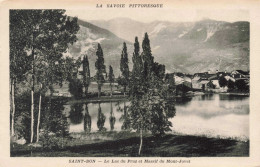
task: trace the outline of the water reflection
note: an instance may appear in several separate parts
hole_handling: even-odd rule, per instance
[[[98,103],[98,107],[99,105],[98,110],[98,117],[97,124],[99,131],[106,131],[106,127],[105,129],[104,125],[106,118],[104,114],[102,112],[100,105],[100,103]]]
[[[184,106],[178,103],[176,105],[177,116],[172,119],[171,120],[174,126],[173,126],[172,130],[179,133],[194,135],[203,135],[215,137],[233,137],[244,140],[249,138],[249,97],[245,97],[239,96],[234,97],[229,95],[214,94],[212,95],[207,95],[197,96],[193,97],[191,101]]]
[[[248,96],[240,95],[241,96],[233,95],[227,95],[229,96],[222,94],[219,95],[221,101],[222,100],[226,100],[231,101],[235,100],[236,101],[237,100],[242,101],[248,99]]]
[[[243,97],[237,96],[239,97],[234,98],[231,96],[227,95],[211,94],[213,95],[208,95],[196,96],[192,98],[192,100],[184,105],[181,103],[176,102],[176,108],[178,116],[183,115],[195,115],[201,117],[205,119],[209,119],[213,117],[224,115],[233,114],[237,114],[242,115],[249,114],[249,97]],[[226,100],[230,98],[232,100]]]
[[[172,130],[179,133],[215,136],[238,137],[243,137],[248,138],[249,134],[249,97],[223,95],[217,94],[210,95],[204,95],[187,98],[183,98],[183,101],[176,99],[176,105],[171,105],[175,102],[168,101],[166,105],[167,109],[167,114],[170,116],[176,115],[173,119],[169,119],[173,125]],[[70,124],[69,127],[69,132],[95,132],[109,129],[116,131],[125,130],[129,129],[129,114],[127,110],[128,102],[122,102],[118,103],[112,102],[107,103],[95,103],[72,105],[66,105],[64,108],[64,113],[68,115]],[[105,121],[107,117],[109,121]],[[85,108],[85,111],[81,111]]]
[[[91,132],[91,125],[92,121],[91,123],[91,117],[88,110],[88,105],[86,102],[85,107],[84,122],[84,131],[87,133]]]
[[[123,109],[121,108],[120,107],[119,111],[123,111],[123,114],[122,114],[120,119],[118,120],[121,121],[122,123],[121,129],[124,130],[129,130],[130,128],[130,121],[127,108],[126,103],[124,100],[123,105],[124,103]]]
[[[176,104],[183,105],[184,106],[189,104],[189,103],[192,99],[192,97],[179,97],[177,98],[176,99]]]
[[[74,103],[76,104],[72,104],[71,107],[70,116],[69,114],[70,122],[73,124],[80,124],[82,122],[83,118],[83,112],[82,114],[83,110],[83,103]]]
[[[213,100],[214,98],[214,94],[205,94],[207,95],[197,96],[195,97],[202,98],[200,100],[204,101],[209,100]]]
[[[113,131],[114,129],[114,127],[116,119],[114,115],[112,102],[110,102],[111,110],[110,111],[110,115],[109,119],[110,123],[110,130]]]

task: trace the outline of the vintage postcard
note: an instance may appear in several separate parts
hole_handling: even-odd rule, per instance
[[[78,166],[237,166],[260,166],[260,136],[258,107],[259,77],[260,70],[259,66],[260,2],[255,0],[247,1],[204,1],[131,0],[67,1],[5,1],[1,2],[1,46],[1,125],[0,166],[30,166],[34,167],[51,166],[71,167]]]

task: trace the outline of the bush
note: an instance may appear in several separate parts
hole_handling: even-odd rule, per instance
[[[42,143],[43,148],[48,149],[52,149],[55,148],[53,149],[63,148],[66,144],[67,146],[68,141],[67,139],[69,138],[65,137],[57,136],[56,134],[52,134],[47,131],[44,131],[43,135],[40,138],[40,140]]]
[[[220,87],[224,87],[228,85],[228,81],[226,80],[225,76],[221,75],[223,76],[219,77],[219,83]]]
[[[236,86],[238,90],[243,91],[249,91],[249,87],[246,82],[245,80],[236,80],[235,85]]]
[[[78,99],[82,98],[83,94],[83,85],[79,79],[71,79],[69,83],[69,92],[77,99]]]

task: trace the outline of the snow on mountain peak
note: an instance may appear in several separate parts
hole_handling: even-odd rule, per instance
[[[205,40],[203,41],[205,42],[212,37],[217,30],[217,27],[213,26],[208,26],[207,31],[207,36]]]
[[[207,25],[206,23],[207,29],[207,36],[205,40],[203,41],[205,42],[212,37],[215,33],[217,31],[221,28],[219,27],[224,23],[208,23]]]
[[[183,31],[179,36],[178,34],[178,38],[180,38],[189,32],[187,31]]]
[[[165,27],[167,26],[162,23],[159,24],[154,28],[152,32],[150,32],[151,37],[152,35],[156,35],[157,33],[161,31],[165,28],[167,28]]]

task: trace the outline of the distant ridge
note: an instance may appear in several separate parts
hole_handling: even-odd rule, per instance
[[[79,24],[81,28],[78,34],[79,41],[70,47],[70,55],[76,57],[85,52],[91,58],[90,63],[94,64],[96,59],[95,55],[95,51],[97,43],[100,42],[104,52],[105,62],[106,66],[111,65],[113,66],[116,76],[120,74],[119,66],[120,62],[120,57],[122,49],[122,43],[126,41],[128,49],[128,56],[131,68],[131,64],[133,49],[133,44],[135,36],[138,36],[140,45],[141,46],[143,35],[147,31],[149,36],[153,55],[155,56],[155,60],[160,63],[166,65],[166,70],[169,72],[178,72],[193,73],[210,70],[213,71],[217,70],[228,71],[239,69],[247,71],[249,70],[249,61],[250,23],[246,21],[230,22],[206,19],[195,22],[181,22],[155,21],[148,23],[144,23],[127,18],[117,18],[109,20],[100,20],[84,21],[79,19]],[[95,68],[93,64],[91,70],[91,75],[95,75]]]

